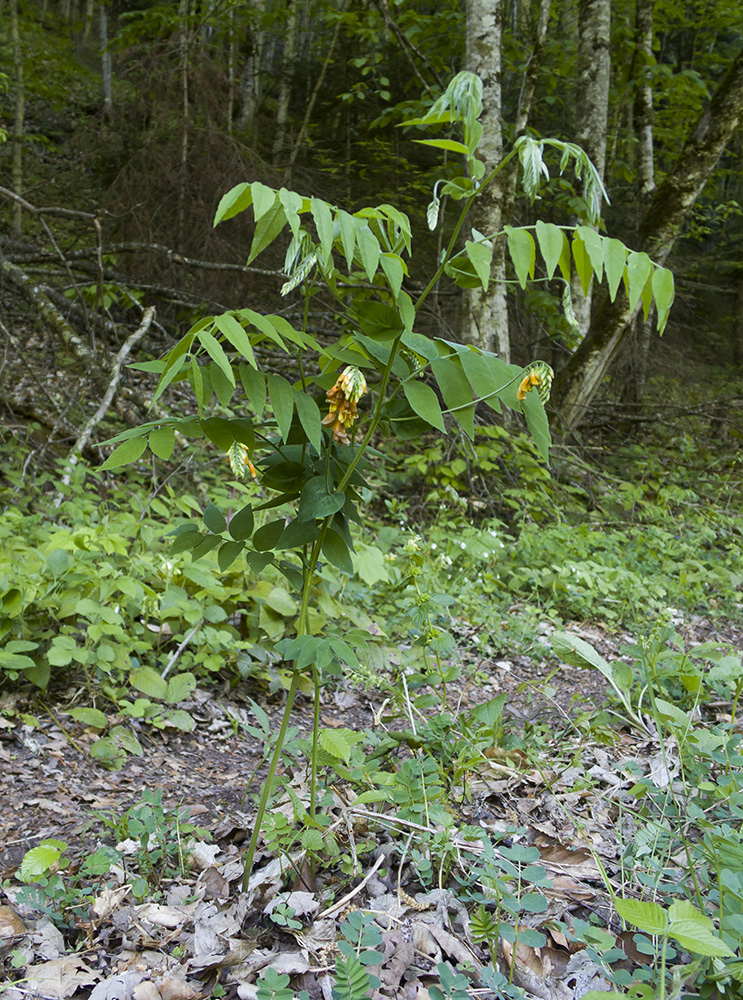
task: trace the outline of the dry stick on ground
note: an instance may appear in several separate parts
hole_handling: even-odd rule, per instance
[[[99,424],[106,414],[110,406],[121,378],[121,371],[124,362],[133,348],[144,336],[147,332],[155,315],[155,307],[149,307],[146,311],[139,327],[125,342],[115,357],[113,362],[110,381],[99,406],[96,411],[85,424],[68,456],[68,469],[62,479],[62,485],[67,486],[70,482],[73,468],[78,463],[80,455],[87,445],[94,428]],[[63,494],[59,493],[54,506],[59,507],[63,499]]]

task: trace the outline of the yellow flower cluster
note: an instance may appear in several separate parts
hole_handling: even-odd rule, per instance
[[[253,479],[257,479],[258,474],[256,468],[250,458],[250,452],[248,446],[234,441],[227,453],[227,457],[232,471],[236,478],[241,481],[245,478],[247,470]]]
[[[367,387],[364,377],[360,370],[354,366],[347,366],[334,385],[326,394],[329,405],[329,412],[323,419],[322,424],[331,427],[335,441],[340,444],[351,444],[349,431],[358,417],[357,406],[358,400],[366,393]]]
[[[546,362],[538,361],[530,365],[519,386],[517,393],[518,400],[523,402],[527,393],[536,387],[542,404],[546,405],[549,399],[551,387],[554,376],[553,370]]]
[[[521,383],[517,392],[517,397],[519,401],[524,400],[527,392],[529,392],[536,386],[540,385],[540,379],[538,374],[532,371],[525,376]]]

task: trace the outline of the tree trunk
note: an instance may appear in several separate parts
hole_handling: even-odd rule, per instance
[[[10,0],[10,29],[14,66],[15,98],[15,109],[13,133],[12,178],[13,190],[20,196],[23,192],[23,167],[22,160],[24,129],[25,95],[23,72],[23,55],[20,36],[17,0]],[[15,202],[11,216],[11,226],[14,233],[20,236],[22,229],[22,214],[20,202]]]
[[[503,147],[501,124],[501,60],[502,0],[466,0],[466,36],[467,68],[478,75],[483,83],[483,113],[481,120],[484,130],[480,148],[486,174],[493,170],[502,159]],[[495,240],[490,285],[487,293],[480,288],[465,290],[463,298],[462,340],[483,349],[495,351],[507,363],[510,359],[510,347],[505,278],[505,241],[501,238]],[[505,179],[500,173],[473,205],[472,226],[487,237],[501,231]]]
[[[297,6],[297,0],[292,0],[287,5],[287,20],[284,47],[282,56],[275,124],[275,129],[272,156],[274,165],[281,170],[286,140],[286,132],[293,70],[299,18]]]
[[[637,164],[641,203],[645,204],[655,188],[654,166],[653,117],[653,98],[650,77],[650,69],[655,61],[652,48],[653,36],[653,9],[655,0],[636,0],[636,73],[637,85],[633,115],[635,131],[638,143]]]
[[[107,0],[101,0],[100,7],[99,33],[101,52],[101,69],[103,104],[103,113],[105,118],[109,118],[113,107],[112,98],[112,71],[111,56],[108,46],[108,21]]]
[[[575,140],[584,150],[595,165],[602,182],[605,176],[611,65],[610,37],[611,19],[611,0],[579,0],[578,80],[576,107],[578,117],[576,125]],[[592,282],[584,295],[579,277],[575,273],[571,282],[571,289],[574,313],[583,338],[588,332],[591,319]]]
[[[658,265],[664,263],[683,224],[723,151],[743,119],[743,50],[740,51],[724,75],[709,104],[692,129],[675,165],[655,191],[640,225],[637,250],[647,252]],[[553,389],[553,401],[560,425],[567,432],[578,426],[626,336],[629,326],[640,307],[630,310],[622,290],[613,304],[605,296],[592,324],[590,332],[556,380]]]
[[[253,8],[255,12],[255,27],[250,26],[251,40],[250,53],[247,57],[240,86],[242,107],[236,128],[240,132],[247,132],[250,137],[254,136],[257,114],[262,94],[261,77],[263,67],[264,33],[261,24],[263,9],[263,0],[255,0]]]
[[[179,0],[179,19],[181,31],[179,45],[182,113],[181,122],[181,155],[179,185],[177,239],[179,247],[182,247],[185,234],[185,222],[188,180],[189,132],[190,124],[188,72],[189,66],[189,0]]]

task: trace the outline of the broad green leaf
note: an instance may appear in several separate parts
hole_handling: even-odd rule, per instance
[[[470,151],[467,146],[460,142],[448,139],[438,139],[434,140],[414,140],[416,143],[458,153],[462,155],[468,156]]]
[[[243,541],[249,538],[253,532],[254,522],[254,516],[252,507],[249,503],[232,516],[230,520],[228,530],[233,539],[239,541]]]
[[[527,279],[534,276],[534,270],[536,255],[536,249],[533,237],[527,230],[514,228],[510,226],[505,226],[509,252],[513,262],[520,285],[525,288]]]
[[[253,537],[253,544],[255,549],[259,552],[266,552],[273,549],[284,529],[285,525],[285,520],[281,518],[270,522],[257,529]],[[247,560],[251,557],[245,556]]]
[[[660,698],[655,698],[655,706],[662,720],[668,725],[678,729],[687,731],[691,729],[692,723],[689,714],[681,709],[676,705]]]
[[[314,519],[322,519],[341,510],[345,503],[345,492],[333,492],[328,490],[324,476],[317,476],[306,483],[301,493],[297,516],[300,521],[308,521]]]
[[[657,268],[652,277],[652,290],[658,314],[657,321],[658,330],[661,335],[664,331],[675,295],[674,278],[672,272],[666,268]]]
[[[173,426],[164,426],[151,432],[148,439],[148,443],[151,451],[159,458],[165,462],[169,459],[174,449],[175,443],[175,432]]]
[[[272,243],[286,225],[287,220],[284,210],[279,201],[275,200],[274,204],[269,209],[260,219],[257,223],[247,262],[249,264]]]
[[[220,546],[217,558],[220,571],[225,572],[227,569],[242,552],[245,544],[241,541],[226,541]]]
[[[147,439],[144,437],[130,439],[117,446],[112,453],[101,466],[101,470],[116,469],[136,461],[140,458],[147,446]]]
[[[407,381],[402,384],[407,401],[415,413],[433,427],[445,432],[445,426],[439,401],[435,391],[422,381]]]
[[[601,282],[603,278],[603,269],[605,264],[606,250],[606,241],[594,228],[584,225],[580,225],[576,230],[584,245],[591,266],[596,276],[597,281]]]
[[[576,272],[578,275],[584,295],[587,295],[593,274],[593,269],[586,248],[585,244],[576,231],[573,238],[572,245],[572,249]]]
[[[265,598],[265,603],[273,610],[284,617],[291,617],[297,613],[297,603],[283,587],[274,587]]]
[[[286,352],[288,349],[282,338],[277,331],[271,317],[268,317],[250,309],[245,308],[240,310],[238,314],[249,321],[252,325]]]
[[[208,367],[209,382],[221,406],[224,408],[228,407],[230,403],[235,390],[235,385],[227,379],[221,369],[215,363],[211,363]]]
[[[431,368],[438,384],[447,407],[465,432],[472,440],[474,436],[474,407],[470,385],[461,366],[456,358],[439,358],[431,362]]]
[[[367,276],[370,282],[372,281],[376,272],[379,263],[380,249],[379,242],[367,224],[363,226],[357,226],[356,238],[362,263]]]
[[[192,561],[196,561],[206,555],[219,545],[222,540],[220,535],[214,534],[203,537],[201,542],[192,549]]]
[[[105,729],[108,724],[107,716],[99,710],[91,707],[72,708],[69,713],[72,718],[86,726],[101,730]]]
[[[246,359],[253,368],[257,368],[254,352],[248,336],[245,330],[232,314],[227,313],[214,317],[215,326],[226,338]]]
[[[567,249],[567,261],[568,273],[562,275],[569,280],[569,245],[564,231],[556,225],[539,220],[536,224],[536,234],[542,256],[544,260],[548,278],[552,279],[556,269],[562,260],[564,264],[565,253]]]
[[[270,401],[282,439],[286,441],[291,426],[294,407],[294,399],[295,393],[288,381],[281,376],[269,373],[266,377]]]
[[[163,713],[162,718],[175,728],[183,732],[192,732],[196,724],[190,713],[182,709],[168,709]]]
[[[604,264],[611,300],[614,301],[624,273],[627,251],[623,243],[616,239],[604,239]]]
[[[144,756],[144,752],[138,740],[134,734],[123,726],[115,726],[110,733],[110,737],[113,743],[128,753],[140,757]],[[99,744],[94,744],[94,748]]]
[[[646,253],[639,253],[631,251],[627,260],[627,292],[630,308],[633,310],[644,288],[653,271],[652,261]]]
[[[318,736],[318,745],[333,756],[348,763],[353,746],[345,735],[342,730],[322,729]]]
[[[478,243],[468,240],[465,243],[466,252],[482,284],[483,290],[487,292],[490,277],[492,258],[492,249],[483,243]]]
[[[303,206],[303,201],[300,195],[283,187],[279,191],[279,199],[285,213],[288,222],[293,234],[298,237],[301,223],[299,214]]]
[[[545,462],[549,462],[549,452],[551,444],[551,437],[548,418],[545,409],[535,391],[527,394],[522,403],[523,410],[530,433],[540,455]]]
[[[259,181],[251,183],[251,189],[253,204],[253,212],[256,225],[276,201],[277,197],[276,192]]]
[[[507,365],[495,358],[487,357],[471,349],[459,353],[460,362],[475,396],[497,412],[501,412],[499,395],[492,395],[512,379],[511,375]],[[503,367],[503,374],[497,374],[493,362]]]
[[[46,874],[52,866],[58,862],[67,845],[64,841],[50,839],[31,849],[26,853],[16,874],[18,880],[26,882],[34,881]]]
[[[264,374],[242,363],[239,368],[239,372],[242,384],[249,402],[260,421],[265,406],[266,396],[266,380]]]
[[[232,367],[221,345],[211,333],[207,330],[203,330],[198,334],[198,338],[207,352],[215,363],[218,365],[224,375],[229,381],[234,388],[235,384],[235,379]]]
[[[188,526],[188,530],[178,535],[174,540],[171,547],[170,552],[174,555],[184,551],[193,550],[202,540],[204,536],[195,526]]]
[[[196,399],[200,413],[211,398],[211,386],[209,382],[208,392],[205,387],[205,381],[203,371],[196,357],[192,357],[190,363],[188,371],[188,378]]]
[[[688,900],[676,900],[669,906],[668,915],[670,920],[669,935],[677,941],[684,948],[693,954],[711,957],[730,957],[735,954],[716,933],[713,922],[699,911]]]
[[[296,517],[286,525],[275,547],[277,551],[302,547],[306,544],[313,542],[319,533],[319,524],[313,519],[303,521]]]
[[[339,224],[340,236],[344,254],[349,271],[352,269],[356,242],[356,224],[353,216],[343,210],[338,210],[337,220]]]
[[[226,521],[222,513],[215,504],[209,502],[203,513],[203,520],[208,529],[217,535],[227,530],[227,526]]]
[[[209,417],[200,422],[206,436],[211,441],[223,452],[227,452],[234,442],[235,438],[228,419],[221,417]]]
[[[343,572],[349,576],[353,575],[353,564],[348,545],[335,530],[330,529],[326,533],[322,548],[322,553],[329,561]]]
[[[184,701],[196,689],[197,685],[196,677],[191,672],[183,672],[176,675],[169,679],[165,699],[169,704],[173,704]]]
[[[403,278],[407,271],[404,261],[398,255],[390,253],[385,253],[380,255],[380,262],[384,273],[395,298],[399,295],[402,285]]]
[[[322,451],[322,417],[318,406],[313,397],[302,391],[295,391],[294,402],[300,423],[308,439],[319,455]]]
[[[141,666],[132,671],[129,676],[129,680],[133,687],[140,691],[151,699],[163,700],[166,698],[168,687],[167,681],[162,678],[154,669],[148,666]]]
[[[222,197],[216,211],[213,226],[216,226],[219,222],[233,217],[249,207],[252,201],[252,197],[249,184],[242,183],[235,186]]]
[[[622,919],[650,935],[661,935],[665,933],[668,927],[668,918],[667,911],[657,903],[633,899],[626,899],[614,898],[614,905],[618,914]]]
[[[323,259],[326,263],[329,260],[332,249],[333,237],[333,221],[330,206],[324,201],[313,197],[311,200],[311,211],[314,220]]]

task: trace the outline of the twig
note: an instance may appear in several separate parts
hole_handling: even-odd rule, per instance
[[[160,676],[165,679],[172,668],[192,637],[203,623],[203,618],[200,618],[196,625],[192,628],[172,655],[168,663]]]
[[[381,853],[372,867],[367,873],[359,884],[345,896],[319,915],[317,919],[323,919],[327,918],[346,907],[346,906],[366,885],[385,861],[387,857]]]

